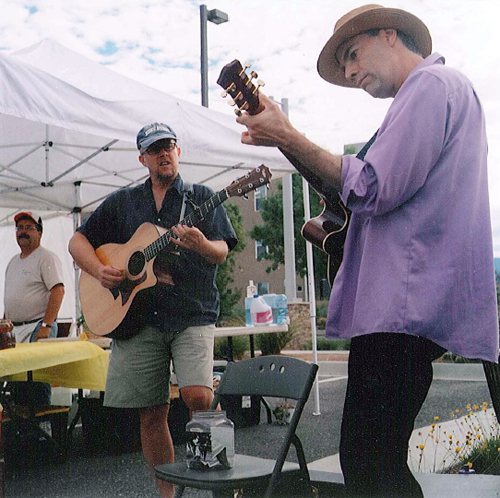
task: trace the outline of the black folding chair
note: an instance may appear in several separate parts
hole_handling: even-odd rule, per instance
[[[214,410],[223,398],[229,396],[263,396],[293,399],[297,401],[291,421],[286,429],[286,433],[275,459],[265,459],[236,453],[234,465],[231,469],[202,471],[188,469],[185,462],[159,465],[155,468],[156,477],[178,485],[175,496],[181,497],[185,487],[211,490],[214,498],[234,497],[234,490],[243,489],[243,497],[255,496],[268,498],[272,496],[305,498],[313,495],[302,443],[296,434],[296,429],[316,376],[318,366],[298,359],[284,356],[264,356],[228,364],[212,404]],[[287,462],[286,458],[291,445],[295,447],[299,463]]]

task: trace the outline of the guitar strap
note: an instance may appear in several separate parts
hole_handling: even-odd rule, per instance
[[[364,158],[369,149],[376,139],[378,133],[378,129],[370,140],[366,143],[356,156],[356,158],[361,159],[359,160],[364,160]]]
[[[192,196],[194,192],[193,188],[193,184],[192,184],[188,182],[184,182],[183,185],[183,195],[182,206],[181,208],[179,222],[183,220],[184,218],[187,203],[189,202],[189,197],[191,197]]]

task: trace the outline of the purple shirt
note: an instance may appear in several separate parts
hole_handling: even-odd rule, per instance
[[[331,292],[326,335],[331,338],[347,338],[375,332],[405,333],[424,337],[459,355],[497,362],[499,336],[487,176],[487,145],[483,110],[469,80],[459,72],[444,66],[444,57],[433,53],[415,68],[399,90],[381,126],[376,140],[362,161],[352,156],[343,156],[341,199],[353,211],[344,250],[344,259]]]

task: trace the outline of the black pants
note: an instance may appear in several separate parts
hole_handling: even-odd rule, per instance
[[[423,498],[422,490],[407,465],[408,445],[416,417],[426,397],[432,381],[432,361],[443,355],[446,350],[426,339],[410,335],[393,333],[377,333],[352,338],[349,357],[348,383],[343,416],[340,449],[340,459],[346,485],[351,497],[389,498]]]

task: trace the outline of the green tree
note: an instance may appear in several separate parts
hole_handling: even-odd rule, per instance
[[[242,251],[246,245],[245,238],[245,232],[243,226],[243,218],[237,205],[229,203],[225,205],[227,214],[232,224],[238,239],[238,244],[228,255],[225,261],[219,267],[216,279],[216,284],[220,294],[220,310],[219,323],[233,316],[234,311],[234,307],[241,297],[241,290],[230,289],[229,285],[235,280],[231,277],[235,267],[235,254]]]
[[[269,194],[267,198],[262,200],[260,212],[264,223],[253,227],[249,234],[252,239],[260,241],[268,248],[268,252],[262,258],[270,261],[270,265],[265,269],[269,273],[277,269],[280,264],[284,264],[284,238],[283,215],[282,186],[279,184],[277,192]],[[307,270],[306,242],[301,235],[301,229],[304,223],[304,215],[302,177],[297,174],[293,174],[293,201],[296,271],[300,276],[304,276]],[[314,272],[316,284],[319,285],[320,280],[327,277],[327,255],[319,249],[313,246],[314,262]],[[319,216],[323,209],[320,203],[320,196],[311,188],[309,192],[311,217]]]

